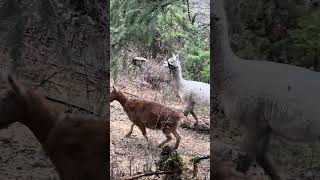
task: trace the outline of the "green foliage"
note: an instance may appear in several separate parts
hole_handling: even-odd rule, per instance
[[[294,43],[294,46],[313,58],[319,58],[320,54],[320,11],[316,11],[308,15],[303,17],[299,19],[298,20],[298,28],[295,29],[290,32],[291,37]]]
[[[297,65],[308,68],[313,65],[318,72],[320,69],[316,62],[320,55],[315,53],[319,52],[319,8],[308,8],[305,3],[305,1],[298,0],[286,1],[268,1],[268,2],[249,0],[227,0],[227,4],[228,19],[231,35],[231,46],[239,57],[250,59],[259,59]]]
[[[205,34],[200,33],[196,35],[192,34],[188,36],[191,36],[187,40],[183,48],[183,51],[185,55],[186,53],[185,62],[185,67],[187,71],[186,71],[185,75],[191,79],[199,81],[201,81],[209,83],[210,79],[210,61],[209,44],[208,40],[205,36]],[[197,32],[196,29],[195,32]]]
[[[171,55],[171,53],[179,51],[182,58],[185,71],[185,76],[193,80],[198,80],[208,82],[209,80],[210,69],[209,62],[209,44],[208,35],[204,29],[192,24],[188,17],[187,5],[184,1],[172,0],[157,1],[139,0],[111,0],[111,47],[112,45],[111,52],[117,57],[122,56],[122,59],[126,59],[126,55],[121,54],[123,49],[127,50],[132,49],[138,53],[147,51],[154,59],[158,55],[162,56]],[[118,59],[111,59],[111,61],[119,60]]]
[[[180,38],[183,36],[182,30],[187,30],[186,19],[186,14],[182,12],[185,8],[185,6],[182,2],[174,0],[159,1],[137,0],[121,0],[123,1],[112,0],[111,3],[111,44],[114,49],[125,47],[129,47],[130,45],[139,46],[142,48],[146,48],[160,41],[164,43],[169,42],[175,39]]]

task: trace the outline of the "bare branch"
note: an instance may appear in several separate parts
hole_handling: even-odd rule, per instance
[[[47,96],[46,95],[46,99],[50,101],[58,103],[71,107],[78,109],[80,111],[85,112],[91,114],[92,114],[99,117],[99,115],[94,112],[82,107],[72,104],[68,103],[64,101],[60,100]]]
[[[121,180],[132,180],[138,178],[149,176],[158,175],[167,174],[171,174],[174,172],[172,171],[158,171],[154,172],[140,173],[139,173],[135,175],[127,177],[122,177]]]
[[[199,157],[197,157],[192,159],[193,163],[193,169],[194,167],[193,172],[193,177],[196,177],[197,176],[198,168],[198,163],[201,163],[199,162],[206,159],[210,159],[210,155],[207,156]]]

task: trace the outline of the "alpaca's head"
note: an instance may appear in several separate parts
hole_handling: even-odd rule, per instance
[[[164,62],[163,66],[167,67],[171,70],[181,69],[181,65],[179,59],[179,55],[172,54],[173,56]]]
[[[8,78],[9,84],[10,85],[5,88],[1,88],[0,97],[0,128],[5,128],[9,126],[10,124],[15,122],[20,121],[25,118],[24,115],[26,111],[27,100],[25,99],[30,97],[23,86],[20,84],[15,82],[9,74]]]

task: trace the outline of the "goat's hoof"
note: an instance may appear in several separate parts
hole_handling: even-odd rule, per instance
[[[184,116],[188,116],[188,112],[186,111],[182,114],[184,114]]]
[[[132,135],[130,134],[126,134],[125,137],[130,137]]]
[[[158,144],[158,148],[162,148],[163,146],[161,143],[159,146]]]

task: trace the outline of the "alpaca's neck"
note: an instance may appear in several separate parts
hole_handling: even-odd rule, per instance
[[[214,80],[215,84],[218,88],[222,88],[225,82],[225,80],[230,78],[232,69],[232,60],[236,57],[233,52],[230,46],[229,38],[228,33],[227,21],[223,0],[214,0],[213,3],[213,14],[211,14],[211,19],[213,26],[213,33],[211,33],[213,41],[213,56],[214,76]]]
[[[33,133],[42,145],[46,141],[51,131],[54,127],[57,120],[57,114],[56,114],[43,103],[41,99],[39,99],[35,101],[25,109],[26,113],[26,119],[22,120],[21,124],[22,123],[25,124]]]
[[[173,80],[175,85],[177,89],[180,89],[182,85],[183,80],[184,80],[182,76],[182,73],[181,68],[176,68],[178,69],[172,70]]]

